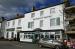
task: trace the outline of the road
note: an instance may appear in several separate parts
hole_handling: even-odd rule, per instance
[[[43,48],[45,47],[41,48],[37,46],[39,45],[35,44],[27,43],[23,43],[15,41],[0,41],[0,49],[50,49],[48,48]]]

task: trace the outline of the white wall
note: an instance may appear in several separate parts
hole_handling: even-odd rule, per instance
[[[6,24],[5,29],[16,28],[15,29],[15,31],[13,32],[17,33],[17,27],[22,27],[22,29],[20,30],[24,31],[28,31],[33,30],[37,28],[40,28],[40,24],[40,20],[43,20],[43,27],[41,27],[41,29],[45,30],[49,30],[60,29],[64,29],[63,20],[64,22],[63,18],[64,16],[63,15],[63,11],[64,5],[62,4],[60,5],[59,5],[51,7],[40,10],[32,12],[25,14],[24,15],[25,17],[24,18],[14,19],[15,21],[15,25],[13,27],[12,24],[13,20],[8,21],[4,24]],[[50,23],[50,19],[54,18],[58,18],[56,17],[60,17],[60,25],[58,26],[52,26],[51,28]],[[28,22],[31,22],[34,21],[34,28],[28,28]],[[55,8],[55,13],[50,14],[50,10],[51,8]],[[21,19],[21,26],[18,26],[18,20]],[[44,10],[42,11],[44,11],[44,13],[41,17],[40,15],[40,11]],[[32,19],[31,17],[31,13],[35,13],[35,15]],[[10,22],[10,26],[7,26],[7,23]],[[5,35],[3,36],[5,36],[7,31],[5,30]]]
[[[35,11],[35,13],[34,11],[35,15],[32,19],[31,17],[31,13],[33,13],[33,12],[25,14],[25,16],[22,23],[22,30],[25,31],[33,30],[37,28],[40,28],[40,20],[41,20],[45,21],[43,22],[44,24],[42,28],[41,26],[41,29],[46,30],[61,29],[64,29],[63,22],[63,11],[64,5],[62,4],[60,5],[59,5],[51,7],[44,9],[42,9],[44,12],[43,16],[40,16],[40,11],[42,10]],[[52,26],[51,28],[50,23],[50,19],[54,18],[58,18],[56,17],[60,17],[60,25],[58,26]],[[28,28],[28,22],[31,22],[34,21],[34,28]],[[50,8],[55,8],[55,13],[50,14]],[[49,18],[49,16],[50,16],[50,17]]]
[[[6,27],[7,25],[6,29],[13,28],[21,27],[21,24],[19,27],[18,23],[18,20],[20,19],[23,20],[23,18],[15,19],[7,21],[7,23]],[[15,22],[14,27],[12,24],[14,20]],[[9,27],[8,25],[7,27],[9,21],[10,23]]]

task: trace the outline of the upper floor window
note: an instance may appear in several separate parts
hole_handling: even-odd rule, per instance
[[[55,13],[55,8],[50,8],[50,13],[52,13],[50,14]]]
[[[14,26],[15,25],[15,21],[13,19],[12,25]]]
[[[31,17],[32,19],[35,15],[35,13],[31,13]]]
[[[50,26],[53,26],[60,25],[60,17],[56,18],[50,19]]]
[[[28,28],[33,28],[34,26],[34,22],[28,22]]]
[[[45,11],[40,11],[40,16],[42,16],[44,12]]]
[[[50,20],[50,26],[55,26],[56,21],[55,23],[55,18],[51,19]]]
[[[43,20],[40,20],[40,27],[43,27]]]
[[[18,24],[20,27],[21,23],[21,19],[18,19]]]
[[[59,25],[60,25],[60,18],[59,16],[56,20],[56,24]]]
[[[10,22],[8,22],[8,27],[10,24]]]
[[[32,27],[31,26],[29,21],[28,24],[28,28]]]

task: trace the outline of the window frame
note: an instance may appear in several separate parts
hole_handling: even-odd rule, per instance
[[[13,27],[15,24],[15,20],[13,20],[12,25]]]
[[[43,27],[43,20],[40,20],[40,27]]]
[[[56,25],[60,25],[60,18],[59,16],[56,20]]]
[[[50,26],[57,26],[60,25],[60,17],[57,17],[57,18],[52,18],[52,19],[50,19]],[[59,22],[57,20],[59,20]],[[59,24],[57,24],[58,22]],[[59,19],[58,18],[59,18]]]
[[[28,28],[34,28],[34,21],[30,22],[28,22]]]
[[[50,14],[55,13],[55,8],[50,8]]]
[[[31,17],[32,19],[35,15],[35,13],[31,13]]]
[[[41,12],[40,10],[40,15],[41,17],[44,13],[43,9]]]
[[[50,26],[56,26],[56,23],[55,18],[51,18],[53,19],[50,19]]]
[[[18,26],[21,26],[21,19],[18,19]]]

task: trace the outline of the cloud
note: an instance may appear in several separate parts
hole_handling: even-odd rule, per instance
[[[9,19],[16,16],[13,15],[16,15],[18,13],[23,13],[30,12],[33,6],[34,6],[38,9],[43,8],[48,5],[46,5],[46,3],[50,3],[51,0],[0,0],[0,16],[7,17]]]

